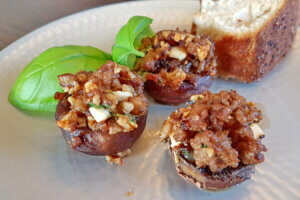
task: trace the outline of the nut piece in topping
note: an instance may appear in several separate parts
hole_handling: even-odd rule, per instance
[[[60,128],[65,138],[72,148],[89,154],[98,155],[117,155],[132,145],[144,130],[147,116],[148,105],[148,101],[143,94],[143,83],[142,79],[139,75],[125,67],[112,62],[107,63],[94,72],[80,72],[76,74],[67,74],[58,76],[60,83],[67,91],[64,93],[58,93],[54,96],[59,102],[57,107],[56,118],[57,124]]]
[[[207,91],[203,93],[204,94],[192,96],[193,103],[177,110],[165,121],[160,131],[161,138],[168,141],[178,170],[183,177],[187,177],[194,182],[200,181],[199,185],[204,188],[217,190],[225,188],[241,182],[249,178],[249,174],[243,179],[235,177],[236,173],[243,169],[250,173],[252,172],[248,166],[253,166],[264,161],[263,152],[267,151],[266,147],[261,143],[263,132],[257,124],[262,118],[261,111],[251,102],[247,102],[246,99],[239,95],[234,91],[222,91],[215,94]],[[234,181],[229,183],[225,182],[219,183],[215,182],[225,179],[221,179],[224,174]],[[209,178],[212,182],[206,183]],[[206,186],[208,184],[215,184],[217,185]],[[224,188],[218,188],[221,184]]]
[[[178,47],[172,47],[169,53],[169,55],[172,59],[173,58],[177,59],[181,61],[185,59],[187,55],[186,51],[185,50],[185,49]]]
[[[203,98],[204,96],[200,94],[201,95],[195,95],[191,96],[190,100],[193,102],[195,102],[199,99]]]
[[[91,114],[97,122],[101,122],[105,120],[106,120],[111,117],[111,115],[108,109],[100,108],[98,108],[90,107],[89,110]]]
[[[116,97],[118,101],[122,101],[126,100],[130,97],[132,97],[132,93],[125,91],[126,92],[122,91],[114,91],[113,93]]]
[[[134,94],[134,89],[131,85],[123,84],[122,85],[122,91],[132,93],[130,94]]]
[[[132,130],[138,127],[137,126],[135,119],[132,119],[132,117],[123,115],[119,115],[119,117],[118,115],[116,121],[122,128],[123,126],[124,132],[125,130],[127,132]]]
[[[122,158],[115,156],[105,156],[106,160],[109,164],[122,165],[123,163],[123,162]]]
[[[250,125],[251,130],[252,128],[253,134],[255,139],[259,139],[263,137],[264,137],[265,134],[264,133],[262,129],[255,123],[254,123]]]
[[[129,114],[134,108],[134,104],[133,103],[124,101],[124,102],[121,103],[122,109],[122,110],[125,114]]]
[[[64,128],[66,130],[70,131],[74,131],[75,128],[76,130],[76,127],[81,128],[86,127],[86,119],[78,116],[76,112],[72,111],[62,117],[61,120],[57,121],[57,125],[60,127]]]
[[[128,149],[122,152],[116,153],[118,154],[114,155],[109,156],[111,155],[105,156],[105,157],[108,163],[118,165],[123,165],[123,158],[129,155],[130,153],[131,155],[131,151],[132,150]]]
[[[59,81],[62,88],[63,88],[64,92],[72,93],[73,92],[78,91],[79,87],[80,89],[77,77],[75,77],[71,74],[66,74],[62,76],[58,76]]]
[[[118,67],[114,69],[114,73],[116,74],[119,74],[122,70],[122,69]]]

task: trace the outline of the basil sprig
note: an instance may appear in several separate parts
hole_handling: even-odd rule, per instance
[[[94,71],[111,59],[110,55],[96,48],[88,46],[64,46],[60,47],[56,47],[48,49],[35,58],[26,66],[18,77],[9,95],[9,102],[18,108],[31,111],[46,112],[55,112],[57,102],[54,98],[54,94],[58,91],[63,91],[58,82],[57,76],[66,73],[76,73],[81,70],[88,71]]]
[[[57,76],[67,73],[71,73],[74,74],[82,70],[87,71],[95,71],[109,60],[112,60],[133,69],[137,55],[139,57],[143,57],[144,53],[137,50],[141,45],[142,38],[153,36],[154,34],[150,27],[152,20],[151,18],[140,16],[134,16],[121,28],[116,37],[115,44],[112,49],[112,56],[96,48],[88,46],[71,46],[53,47],[43,52],[35,58],[26,66],[18,77],[10,92],[8,99],[17,108],[29,111],[37,111],[37,113],[53,113],[56,109],[57,102],[54,98],[54,94],[57,92],[62,92],[62,88],[59,86]]]
[[[112,49],[112,53],[113,61],[126,66],[130,68],[131,69],[133,68],[136,60],[136,57],[143,57],[144,53],[140,51],[136,50],[141,46],[142,39],[146,37],[150,37],[154,35],[154,32],[151,30],[150,25],[152,23],[152,19],[147,17],[141,16],[135,16],[131,18],[130,18],[127,24],[122,27],[118,33],[115,40],[115,44]]]

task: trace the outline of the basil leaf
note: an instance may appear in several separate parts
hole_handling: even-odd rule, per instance
[[[152,19],[147,17],[141,16],[135,16],[130,19],[129,19],[128,23],[121,28],[117,35],[115,40],[115,44],[112,49],[112,53],[113,61],[118,62],[116,63],[121,64],[127,66],[131,69],[133,68],[135,63],[136,59],[137,56],[141,57],[145,56],[143,52],[137,50],[141,45],[141,43],[142,39],[146,37],[150,37],[154,35],[154,32],[151,30],[150,25],[152,23]]]
[[[110,55],[96,48],[88,46],[63,46],[61,47],[54,47],[45,51],[35,58],[26,66],[18,77],[9,95],[9,102],[18,108],[26,110],[42,112],[55,112],[57,102],[54,98],[54,94],[58,91],[63,91],[58,82],[57,76],[66,73],[76,73],[81,70],[88,71],[93,71],[98,69],[101,65],[112,59]]]

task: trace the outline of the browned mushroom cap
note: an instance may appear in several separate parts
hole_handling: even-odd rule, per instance
[[[177,169],[178,174],[186,180],[191,182],[200,188],[211,190],[220,190],[228,188],[249,179],[251,174],[254,173],[254,165],[264,162],[264,157],[263,152],[267,151],[266,147],[261,143],[261,138],[264,134],[257,124],[262,118],[262,114],[253,102],[249,102],[235,91],[221,91],[218,93],[213,93],[206,91],[200,95],[191,96],[192,103],[173,112],[164,123],[160,131],[160,135],[165,142],[169,142],[169,146]]]
[[[176,164],[176,169],[178,174],[184,179],[188,182],[195,184],[199,189],[214,190],[214,191],[223,190],[243,182],[244,181],[248,180],[255,171],[255,165],[245,165],[241,164],[236,168],[227,168],[217,173],[213,173],[209,170],[202,168],[197,167],[193,164],[189,162],[170,148],[172,154],[172,158],[173,158]]]
[[[108,62],[94,72],[88,72],[82,71],[75,74],[63,74],[58,77],[59,83],[65,91],[63,93],[57,92],[54,97],[59,101],[56,112],[56,123],[70,146],[74,149],[87,154],[96,155],[104,155],[113,157],[113,164],[117,162],[115,157],[121,158],[128,154],[129,149],[142,133],[145,127],[148,107],[148,102],[143,93],[143,82],[141,77],[127,68],[112,62]]]
[[[119,152],[121,152],[131,147],[136,140],[137,140],[144,130],[146,124],[147,112],[145,115],[138,117],[137,122],[138,127],[132,131],[126,132],[121,132],[113,134],[109,134],[108,131],[104,132],[97,131],[93,131],[88,128],[77,128],[74,132],[70,132],[60,127],[60,129],[64,137],[70,146],[74,149],[87,154],[94,155],[113,155]],[[70,109],[69,105],[62,100],[58,103],[57,107],[56,116],[56,121],[62,118]]]
[[[165,85],[166,86],[161,86],[158,84],[150,80],[146,81],[144,86],[149,95],[154,98],[157,102],[165,104],[177,105],[185,102],[189,100],[192,95],[199,94],[201,93],[210,87],[212,83],[212,78],[209,76],[205,77],[197,77],[197,80],[195,85],[186,82],[182,83],[179,89],[175,90],[173,89],[169,86]]]
[[[147,38],[143,40],[141,50],[145,52],[145,57],[141,58],[137,63],[136,70],[143,75],[146,80],[145,85],[145,89],[149,94],[153,98],[160,103],[177,105],[188,101],[191,96],[195,94],[199,94],[208,89],[211,85],[216,73],[216,58],[214,55],[214,43],[207,37],[198,35],[196,36],[191,34],[186,31],[172,30],[164,30],[155,34],[154,38]]]

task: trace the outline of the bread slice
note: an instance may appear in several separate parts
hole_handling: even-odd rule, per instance
[[[233,78],[243,82],[250,83],[261,79],[272,70],[274,66],[278,64],[286,55],[291,46],[296,34],[297,20],[299,13],[299,0],[200,0],[201,4],[200,12],[194,16],[194,24],[192,29],[192,33],[208,34],[215,40],[216,46],[216,54],[218,57],[218,74],[226,79]]]

